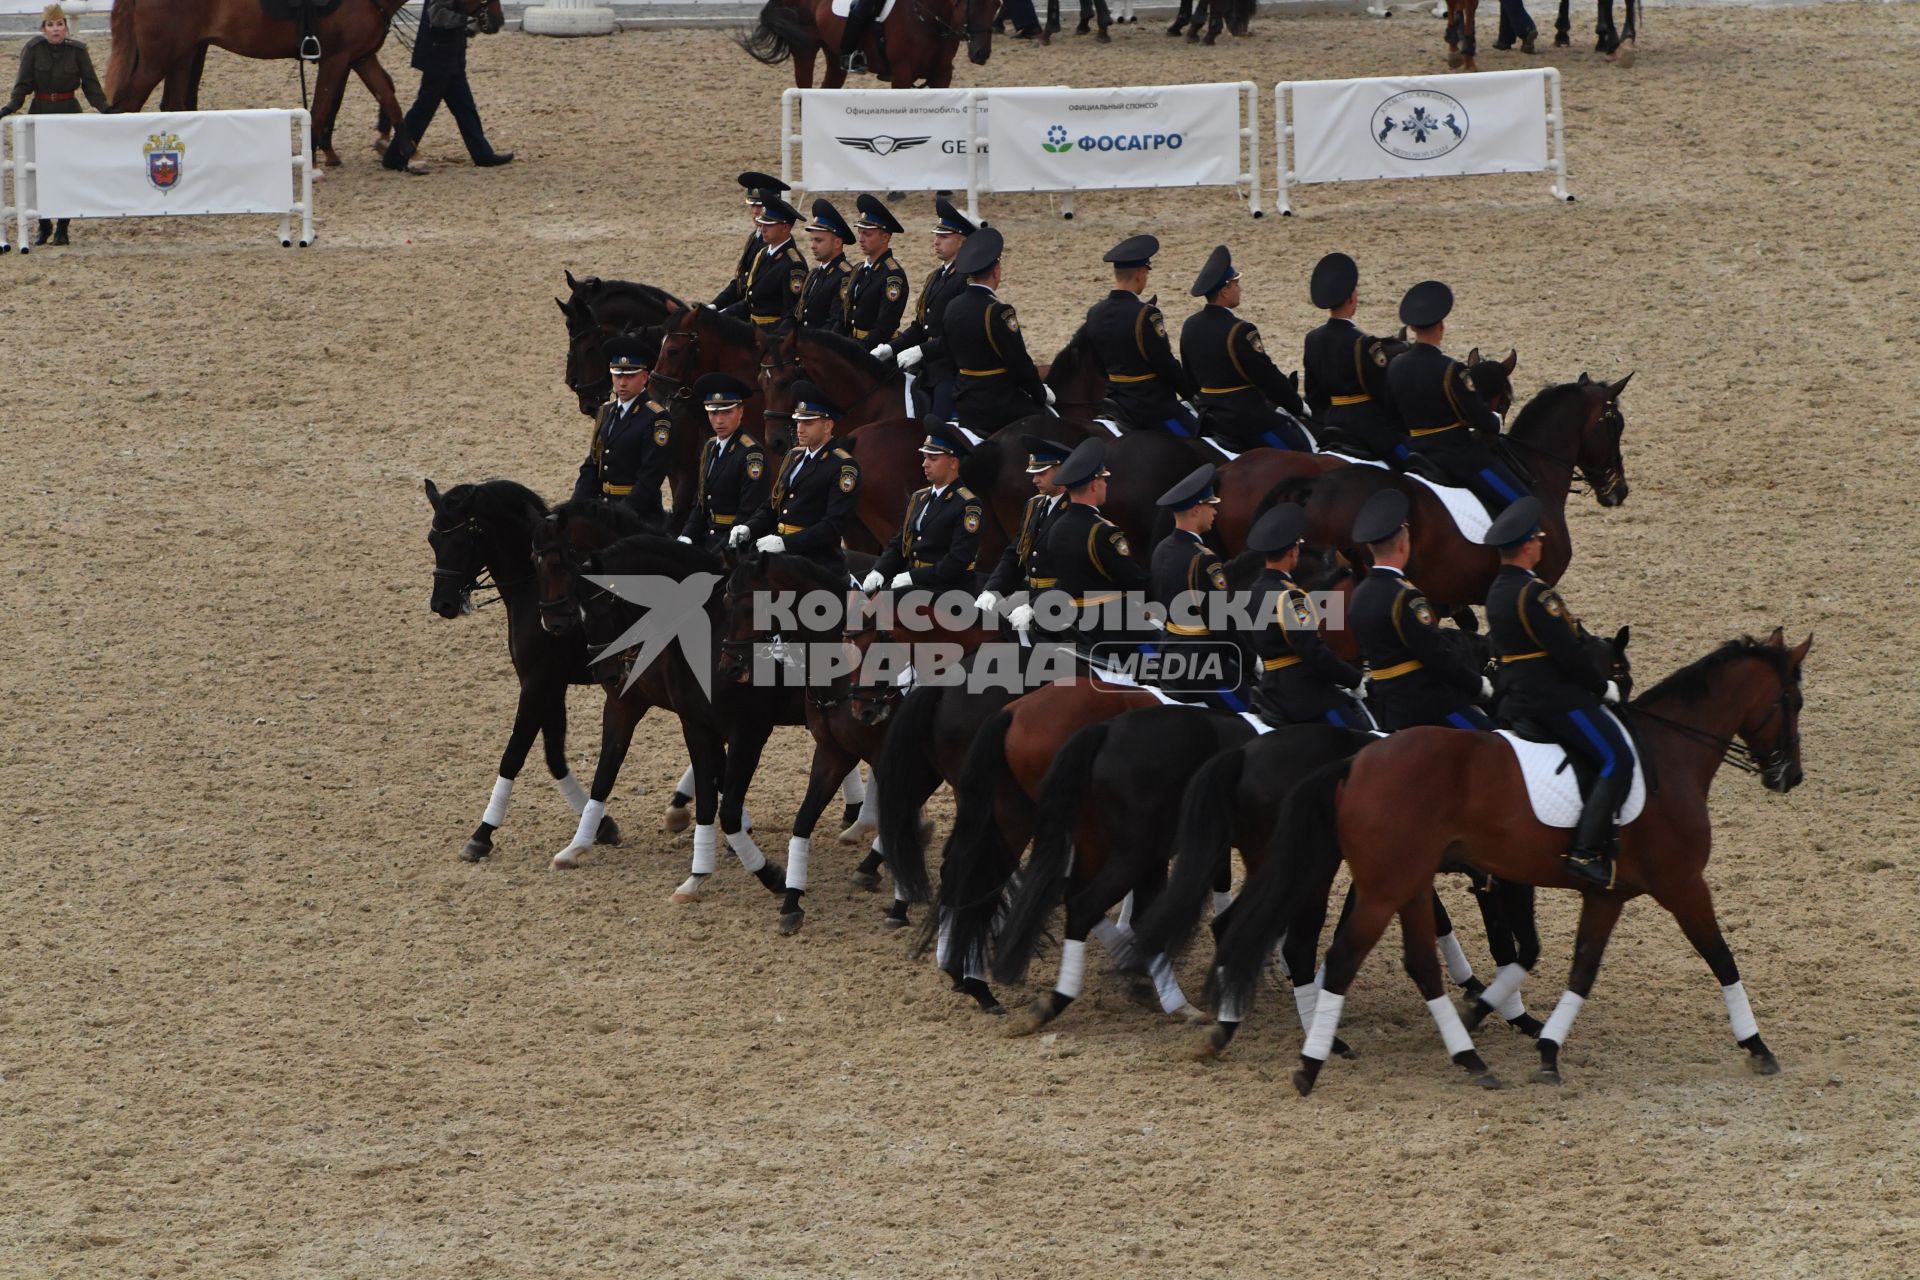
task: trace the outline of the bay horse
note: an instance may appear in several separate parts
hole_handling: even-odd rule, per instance
[[[114,0],[110,21],[112,44],[104,89],[115,112],[140,111],[155,88],[165,82],[162,110],[194,110],[208,46],[219,47],[246,58],[273,60],[299,57],[303,27],[292,15],[293,4],[277,6],[282,16],[270,17],[262,0]],[[404,116],[390,76],[375,57],[403,0],[338,0],[338,7],[311,19],[310,31],[320,44],[321,54],[312,101],[313,145],[329,167],[340,164],[332,136],[349,69],[356,71],[379,102],[385,120],[398,122]],[[483,29],[494,33],[505,23],[499,0],[457,0],[463,12],[483,15]]]
[[[1622,67],[1634,66],[1637,19],[1639,15],[1640,0],[1623,0],[1624,28],[1616,28],[1613,16],[1613,0],[1598,0],[1595,50]],[[1560,0],[1555,27],[1555,47],[1567,47],[1570,43],[1570,25],[1569,0]]]
[[[873,68],[887,67],[892,88],[908,88],[920,83],[930,88],[950,88],[954,61],[962,41],[967,45],[969,62],[982,67],[990,58],[994,16],[1001,0],[898,0],[884,21],[876,22],[863,46]],[[792,60],[796,88],[813,88],[815,55],[824,51],[827,65],[820,86],[831,89],[843,87],[847,76],[838,52],[847,19],[833,15],[831,0],[768,0],[758,15],[755,27],[735,40],[755,60],[768,67]]]
[[[1446,0],[1447,10],[1444,38],[1449,50],[1447,61],[1450,68],[1470,72],[1477,71],[1476,59],[1477,47],[1475,20],[1479,0]]]
[[[505,479],[457,485],[442,493],[429,478],[424,488],[433,512],[428,540],[436,556],[430,607],[441,618],[454,619],[474,611],[473,591],[491,588],[506,608],[508,650],[520,686],[515,716],[485,814],[459,854],[464,861],[477,862],[492,854],[494,834],[503,824],[511,791],[537,734],[542,740],[547,768],[577,819],[584,811],[588,796],[570,770],[565,750],[567,688],[596,682],[590,674],[586,648],[579,638],[554,636],[541,627],[531,557],[532,531],[548,514],[547,504],[529,489]],[[609,815],[601,818],[593,839],[598,844],[619,845],[619,827]]]
[[[1355,909],[1336,933],[1327,957],[1323,987],[1293,1084],[1305,1096],[1316,1081],[1358,966],[1397,912],[1402,919],[1409,968],[1454,1060],[1483,1085],[1498,1087],[1445,993],[1434,960],[1429,888],[1443,861],[1461,860],[1509,882],[1564,889],[1582,888],[1563,866],[1568,833],[1536,822],[1513,751],[1493,735],[1424,728],[1403,731],[1309,777],[1289,797],[1279,822],[1284,848],[1247,886],[1217,954],[1216,981],[1223,1007],[1245,1008],[1268,951],[1293,915],[1298,894],[1322,892],[1344,857],[1354,885]],[[1646,893],[1668,910],[1719,982],[1734,1036],[1756,1074],[1777,1074],[1780,1065],[1761,1037],[1731,951],[1720,931],[1704,872],[1712,844],[1707,795],[1722,762],[1759,775],[1766,790],[1785,794],[1803,780],[1799,728],[1802,670],[1813,636],[1789,650],[1777,628],[1766,641],[1731,640],[1633,699],[1626,710],[1649,779],[1644,812],[1621,830],[1616,888],[1584,893],[1567,989],[1538,1039],[1537,1083],[1560,1083],[1560,1050],[1593,983],[1609,938],[1627,901]]]

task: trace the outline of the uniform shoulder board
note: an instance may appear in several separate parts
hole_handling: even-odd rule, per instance
[[[852,456],[849,452],[841,448],[835,447],[832,452],[834,456],[844,459],[851,460]]]
[[[755,451],[759,450],[763,447],[749,435],[740,431],[737,435],[739,442],[744,450]],[[717,436],[710,438],[717,440]]]
[[[657,413],[666,411],[666,406],[654,399],[649,399],[647,403],[649,408],[653,411]]]
[[[852,269],[851,265],[842,257],[837,264],[835,269],[840,274],[845,275],[850,273]]]
[[[956,492],[958,497],[966,501],[972,502],[978,500],[975,494],[964,486],[956,486]]]

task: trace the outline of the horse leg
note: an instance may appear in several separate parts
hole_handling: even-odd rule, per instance
[[[1476,30],[1477,0],[1465,0],[1461,47],[1466,72],[1477,72],[1476,58],[1477,50]]]
[[[1570,43],[1570,25],[1569,6],[1570,0],[1560,0],[1555,27],[1555,34],[1554,45],[1558,47],[1567,47]]]
[[[354,63],[352,69],[379,105],[380,113],[376,125],[375,149],[382,152],[390,142],[392,130],[404,116],[398,102],[395,81],[373,54]]]
[[[541,730],[546,765],[571,812],[577,818],[583,813],[588,800],[587,792],[572,773],[566,755],[566,707],[565,686],[560,686],[549,696],[547,716]],[[616,822],[609,816],[603,816],[594,843],[616,846],[620,843],[620,833]]]
[[[522,685],[514,722],[498,768],[496,780],[479,824],[460,852],[460,859],[469,863],[484,860],[492,853],[492,834],[503,824],[514,783],[537,734],[542,728],[545,709],[541,704],[549,698],[546,690],[535,686]]]
[[[1405,967],[1423,997],[1452,1061],[1468,1072],[1473,1082],[1483,1088],[1497,1089],[1501,1083],[1477,1052],[1471,1038],[1448,995],[1436,953],[1434,907],[1437,897],[1428,891],[1418,895],[1400,911]]]
[[[807,790],[794,820],[789,842],[784,892],[778,931],[785,937],[797,932],[804,921],[804,911],[799,902],[809,886],[808,875],[812,833],[837,784],[848,775],[858,779],[858,759],[831,740],[830,734],[817,737],[812,759]],[[821,713],[809,711],[810,720]]]
[[[848,754],[853,761],[853,765],[840,783],[844,805],[842,819],[843,827],[836,838],[840,844],[856,845],[872,837],[877,828],[877,803],[870,802],[868,782],[862,776],[859,752],[849,750]],[[851,718],[851,712],[843,705],[834,714]],[[836,741],[842,741],[836,734]]]
[[[1083,992],[1086,940],[1096,922],[1104,919],[1108,910],[1121,901],[1132,887],[1124,859],[1109,859],[1090,877],[1083,881],[1077,865],[1086,860],[1091,851],[1075,846],[1076,867],[1069,877],[1066,902],[1067,918],[1059,972],[1054,988],[1012,1019],[1007,1031],[1012,1037],[1032,1034],[1059,1016]]]
[[[719,806],[719,781],[726,767],[726,750],[723,736],[710,725],[697,723],[693,717],[682,716],[682,730],[691,763],[694,812],[690,875],[674,890],[670,900],[677,905],[697,903],[704,897],[706,880],[717,870],[717,813]]]
[[[567,846],[553,857],[551,864],[554,869],[570,869],[577,867],[579,856],[593,844],[605,812],[606,802],[615,784],[637,724],[644,714],[645,708],[632,708],[623,697],[609,696],[603,709],[601,747],[593,783],[573,838]]]
[[[198,88],[205,68],[207,46],[203,44],[194,47],[190,54],[167,75],[164,81],[161,109],[165,111],[189,111],[197,109]]]
[[[1177,36],[1185,30],[1192,21],[1194,14],[1194,8],[1195,0],[1180,0],[1179,10],[1174,21],[1166,30],[1167,36]]]
[[[1568,986],[1537,1040],[1541,1063],[1531,1076],[1533,1082],[1558,1085],[1562,1082],[1558,1061],[1559,1052],[1591,988],[1606,946],[1626,901],[1617,895],[1587,894],[1583,898]]]
[[[1598,0],[1597,13],[1595,51],[1612,60],[1619,44],[1619,40],[1613,19],[1612,0]]]
[[[1289,979],[1303,1036],[1311,1033],[1322,983],[1314,962],[1320,935],[1326,921],[1326,909],[1335,868],[1331,866],[1320,880],[1301,892],[1295,917],[1289,922],[1279,947],[1281,965]],[[1223,1005],[1218,1014],[1217,1023],[1203,1043],[1199,1057],[1214,1056],[1226,1047],[1244,1016],[1244,1011],[1230,1011]],[[1359,1056],[1346,1041],[1335,1035],[1330,1045],[1333,1053],[1350,1060]],[[1350,886],[1343,903],[1339,927],[1343,928],[1350,917],[1356,895]],[[1216,918],[1216,932],[1224,933],[1225,914]]]
[[[1437,936],[1438,951],[1452,980],[1470,994],[1477,994],[1485,988],[1477,978],[1454,931],[1450,917],[1436,889],[1430,895]]]
[[[1733,1035],[1738,1045],[1749,1053],[1749,1065],[1756,1074],[1771,1075],[1781,1071],[1778,1062],[1762,1040],[1733,955],[1722,934],[1713,908],[1711,892],[1704,879],[1697,877],[1671,892],[1654,894],[1657,900],[1672,913],[1688,940],[1707,963],[1720,984]]]
[[[744,821],[744,801],[772,726],[755,712],[752,722],[728,736],[724,777],[721,788],[720,825],[729,846],[744,868],[772,893],[783,894],[785,887],[783,868],[769,860],[758,847]]]
[[[1393,905],[1363,890],[1356,890],[1350,915],[1336,931],[1326,959],[1322,985],[1315,1004],[1314,1023],[1303,1044],[1299,1066],[1291,1080],[1301,1097],[1310,1093],[1331,1049],[1348,991],[1360,965],[1378,941],[1396,910]],[[1428,947],[1434,945],[1429,936]]]
[[[314,88],[311,113],[314,124],[313,148],[322,154],[327,167],[339,167],[341,161],[333,145],[332,128],[342,100],[349,64],[344,54],[336,51],[324,55],[319,65]]]
[[[1640,0],[1623,0],[1624,26],[1620,33],[1620,40],[1616,61],[1620,67],[1629,68],[1633,66],[1636,59],[1634,48],[1636,37],[1636,13]]]
[[[1179,1019],[1190,1024],[1204,1024],[1212,1020],[1189,1001],[1179,983],[1169,955],[1163,950],[1148,959],[1147,974],[1151,981],[1159,1012]],[[1137,879],[1129,898],[1136,913],[1147,911],[1166,884],[1166,862],[1164,853],[1144,859],[1149,875],[1143,880]],[[1132,934],[1129,928],[1126,939],[1131,940]],[[1127,914],[1123,901],[1123,917]]]
[[[1209,0],[1208,9],[1207,31],[1201,43],[1212,47],[1227,22],[1227,8],[1228,0]]]
[[[675,833],[685,830],[691,821],[689,807],[694,793],[695,773],[694,767],[690,764],[672,790],[664,817],[664,827],[668,832]]]
[[[1469,1031],[1477,1030],[1485,1018],[1497,1010],[1513,1029],[1537,1039],[1543,1025],[1526,1011],[1519,990],[1538,957],[1539,949],[1533,922],[1533,887],[1497,882],[1488,892],[1476,894],[1496,970],[1494,981],[1476,994],[1464,1020]]]

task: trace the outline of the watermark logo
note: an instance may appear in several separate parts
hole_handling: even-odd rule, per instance
[[[706,607],[721,576],[699,571],[682,580],[656,575],[586,575],[587,581],[642,609],[639,617],[617,638],[592,655],[594,663],[635,650],[623,687],[623,694],[673,644],[678,642],[704,694],[710,697],[714,647],[711,622]]]
[[[1373,111],[1370,130],[1377,144],[1391,155],[1409,160],[1431,160],[1447,154],[1466,141],[1470,125],[1468,113],[1460,101],[1445,93],[1424,89],[1404,92],[1386,99]]]

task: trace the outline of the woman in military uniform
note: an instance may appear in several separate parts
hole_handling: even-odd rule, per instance
[[[651,366],[658,354],[659,338],[640,335],[621,335],[609,340],[604,348],[613,382],[613,395],[597,415],[590,453],[580,468],[573,499],[595,498],[622,505],[653,525],[663,527],[665,520],[661,491],[671,457],[669,413],[665,405],[645,395]]]
[[[792,384],[795,447],[790,451],[766,503],[731,531],[728,543],[737,548],[753,538],[760,553],[799,555],[846,578],[847,569],[842,539],[856,509],[860,469],[850,452],[831,445],[835,421],[841,412],[816,385],[802,379]]]
[[[753,388],[733,375],[717,372],[704,375],[693,386],[693,393],[706,412],[714,435],[703,443],[698,465],[695,498],[679,530],[679,541],[718,552],[734,525],[764,505],[772,478],[762,445],[742,429],[745,402],[753,395]]]
[[[0,110],[0,120],[18,111],[31,95],[30,115],[82,113],[75,94],[83,94],[96,111],[106,112],[110,109],[84,43],[69,37],[68,19],[61,5],[52,3],[43,11],[40,35],[30,38],[22,49],[18,73],[8,102]],[[42,217],[38,223],[36,245],[69,245],[69,219],[50,220]]]
[[[1303,507],[1281,502],[1259,519],[1248,534],[1247,547],[1265,556],[1265,568],[1256,586],[1265,623],[1254,639],[1263,672],[1254,705],[1263,720],[1276,725],[1324,722],[1351,729],[1372,730],[1373,722],[1353,693],[1362,684],[1363,674],[1333,653],[1319,635],[1320,617],[1307,592],[1292,580],[1308,519]]]
[[[954,423],[933,424],[919,450],[923,457],[923,471],[931,485],[911,495],[901,526],[861,585],[870,594],[885,585],[893,589],[972,590],[984,508],[979,498],[959,482],[961,459],[970,449]]]

